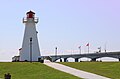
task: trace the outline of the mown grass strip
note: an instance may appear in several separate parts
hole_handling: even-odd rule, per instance
[[[120,79],[120,62],[63,62],[60,64],[63,64],[74,68],[86,71],[94,73],[100,75],[114,79]]]
[[[36,63],[22,62],[14,62],[2,63],[1,61],[0,66],[0,78],[4,78],[4,74],[6,73],[10,73],[12,75],[12,79],[81,79],[79,78],[66,73],[56,70],[45,65],[40,63]]]

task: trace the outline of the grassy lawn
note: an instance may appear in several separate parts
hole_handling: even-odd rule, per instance
[[[66,73],[56,70],[45,65],[40,63],[31,63],[27,62],[29,63],[23,62],[16,62],[2,63],[1,61],[0,66],[0,78],[4,78],[4,74],[9,72],[12,76],[12,79],[81,79],[77,77],[76,77]]]
[[[80,63],[74,62],[62,62],[64,63],[60,63],[62,64],[70,66],[74,68],[75,68],[86,71],[98,74],[104,76],[114,79],[120,79],[120,62],[78,62]]]

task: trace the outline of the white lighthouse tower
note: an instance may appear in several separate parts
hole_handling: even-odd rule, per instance
[[[39,47],[37,36],[36,25],[37,22],[38,24],[38,18],[35,18],[35,13],[31,11],[30,11],[26,13],[27,17],[25,18],[23,18],[23,23],[25,23],[25,27],[24,36],[23,40],[22,47],[20,54],[20,61],[38,61],[38,57],[40,56],[40,52]]]

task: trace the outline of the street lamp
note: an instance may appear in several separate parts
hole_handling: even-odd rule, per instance
[[[55,55],[57,58],[57,47],[55,47]]]
[[[32,36],[30,39],[30,61],[32,64]]]

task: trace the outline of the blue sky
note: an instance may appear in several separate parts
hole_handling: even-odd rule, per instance
[[[52,55],[54,54],[54,50],[57,45],[58,49],[58,54],[75,54],[79,52],[78,47],[78,46],[82,46],[82,53],[87,53],[87,49],[86,45],[89,41],[90,45],[90,52],[94,52],[98,50],[97,48],[101,46],[102,47],[102,51],[104,51],[105,45],[106,44],[107,51],[120,51],[120,39],[119,35],[120,31],[120,4],[119,6],[120,1],[118,0],[33,0],[1,0],[0,3],[0,28],[1,26],[0,33],[1,38],[0,41],[0,61],[10,61],[12,57],[12,56],[17,55],[19,54],[18,49],[21,48],[22,44],[23,37],[24,31],[24,25],[22,22],[22,18],[26,16],[26,12],[30,10],[34,11],[36,13],[36,17],[39,17],[40,20],[38,24],[37,23],[38,37],[40,46],[41,54],[44,55]]]

